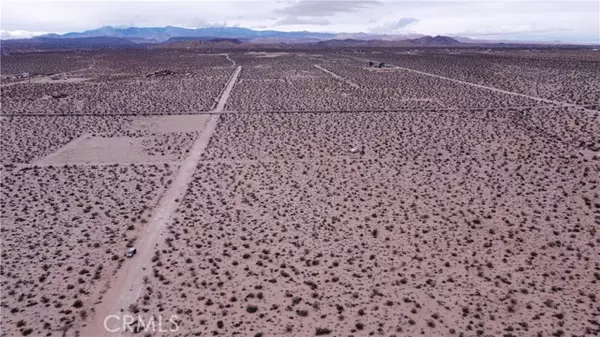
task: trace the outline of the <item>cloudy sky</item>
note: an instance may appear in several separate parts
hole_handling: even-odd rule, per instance
[[[448,0],[429,1],[425,0],[336,0],[320,1],[294,0],[254,1],[250,0],[218,1],[138,1],[134,0],[106,1],[54,1],[2,0],[1,23],[2,37],[24,37],[50,32],[61,33],[86,30],[106,26],[123,26],[152,27],[169,25],[183,27],[238,26],[261,30],[270,29],[286,31],[301,30],[340,33],[353,33],[455,35],[484,39],[507,39],[574,42],[600,42],[600,0],[574,1],[569,0],[551,1],[505,0],[501,1],[471,0],[456,1]]]

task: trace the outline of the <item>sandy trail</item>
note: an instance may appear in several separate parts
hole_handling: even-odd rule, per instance
[[[336,74],[335,73],[320,66],[315,64],[314,66],[322,71],[327,73],[337,79],[357,89],[361,89],[359,85]]]
[[[190,153],[182,163],[173,181],[159,201],[146,228],[141,232],[136,243],[138,254],[133,258],[127,260],[117,273],[107,292],[103,297],[101,302],[96,307],[90,323],[83,329],[82,336],[120,336],[122,332],[122,323],[124,319],[109,319],[105,327],[105,319],[111,315],[122,317],[122,308],[126,312],[129,305],[134,304],[144,288],[143,276],[151,270],[151,261],[155,248],[159,243],[161,236],[166,224],[176,209],[180,200],[184,195],[195,171],[201,156],[207,146],[218,122],[219,114],[211,116],[202,133],[196,140],[191,149]],[[223,92],[216,107],[215,112],[222,111],[241,70],[240,65],[233,74]]]
[[[232,64],[232,66],[234,66],[238,63],[235,62],[235,60],[231,59],[228,53],[220,53],[216,54],[206,53],[200,53],[196,55],[207,56],[225,56]]]
[[[232,59],[230,58],[229,54],[224,54],[225,57],[231,62],[232,62],[232,66],[235,66],[236,64],[236,62]]]
[[[580,107],[576,104],[552,100],[543,98],[505,90],[497,88],[474,83],[460,80],[443,76],[433,74],[409,68],[397,66],[392,64],[387,64],[395,68],[424,75],[438,78],[451,81],[457,83],[463,84],[475,87],[489,90],[501,93],[517,96],[528,98],[537,101],[541,102],[554,104],[565,107]],[[367,61],[375,61],[368,59],[355,57],[355,59]],[[589,112],[594,112],[593,110],[584,109]]]
[[[214,111],[212,112],[220,112],[224,111],[225,106],[230,95],[232,89],[237,80],[242,68],[241,66],[238,66],[230,79],[221,95],[221,96],[217,105]]]

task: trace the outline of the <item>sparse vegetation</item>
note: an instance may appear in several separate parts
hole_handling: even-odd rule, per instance
[[[2,91],[4,117],[0,120],[1,166],[2,332],[11,336],[55,333],[68,328],[94,325],[98,297],[114,277],[141,257],[124,258],[127,247],[139,247],[166,188],[184,180],[187,184],[176,198],[159,240],[141,262],[151,264],[136,279],[142,290],[135,304],[124,303],[122,310],[147,316],[174,312],[181,319],[181,335],[398,335],[581,335],[594,333],[599,273],[596,227],[600,208],[598,158],[599,112],[557,105],[397,69],[397,65],[564,102],[599,102],[594,92],[599,60],[578,60],[580,51],[570,51],[573,63],[541,61],[542,55],[564,51],[541,51],[533,58],[520,51],[504,51],[505,55],[464,53],[453,55],[429,51],[417,56],[390,51],[351,53],[320,50],[310,54],[233,52],[228,55],[201,56],[194,51],[84,53],[72,62],[96,61],[98,69],[80,72],[87,80],[68,83],[20,83]],[[210,110],[233,69],[230,59],[243,68],[223,114],[216,116],[114,116],[117,111],[156,114]],[[174,175],[189,151],[209,120],[218,123],[205,149],[189,182]],[[72,68],[49,54],[22,57],[51,73]],[[24,116],[44,108],[66,116]],[[20,69],[11,58],[2,56],[2,69]]]

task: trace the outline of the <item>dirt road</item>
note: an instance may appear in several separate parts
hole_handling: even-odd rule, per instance
[[[208,53],[200,53],[196,55],[205,56],[225,56],[227,60],[231,62],[233,67],[234,65],[235,67],[236,63],[235,60],[231,59],[228,53],[222,53],[216,54]]]
[[[359,85],[336,74],[335,73],[320,66],[315,64],[314,66],[319,69],[329,74],[335,78],[355,88],[360,89],[360,87]]]
[[[105,322],[106,318],[112,315],[119,317],[126,313],[129,306],[135,303],[144,286],[143,278],[151,269],[151,262],[155,249],[159,242],[167,223],[174,212],[185,193],[202,154],[207,146],[212,135],[217,125],[220,115],[216,114],[211,116],[202,133],[196,140],[191,149],[190,153],[182,163],[173,181],[159,201],[146,228],[141,232],[136,243],[138,254],[126,262],[117,273],[102,301],[96,307],[90,322],[83,330],[81,335],[93,337],[106,336],[120,336],[122,332],[122,325],[123,319],[110,319]],[[234,73],[220,96],[215,112],[222,111],[241,70],[240,65]]]
[[[399,66],[387,64],[395,68],[424,75],[438,78],[451,81],[457,83],[463,84],[493,91],[506,94],[528,98],[536,101],[554,104],[565,107],[578,107],[578,105],[570,103],[557,101],[515,92],[505,90],[479,84],[456,79],[438,75]],[[367,61],[374,61],[368,59],[355,57],[357,59]],[[590,112],[594,111],[587,109],[583,110]]]
[[[242,68],[241,66],[238,66],[230,79],[221,95],[218,103],[216,107],[213,112],[223,112],[230,94],[232,89],[235,84],[240,73]],[[218,114],[217,117],[218,119]]]

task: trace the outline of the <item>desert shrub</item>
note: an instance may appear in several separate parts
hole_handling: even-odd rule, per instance
[[[325,335],[329,335],[332,331],[330,329],[326,328],[317,328],[315,334],[317,336]]]

